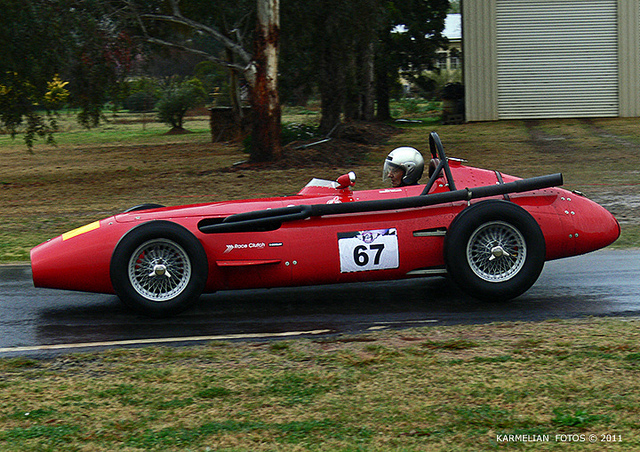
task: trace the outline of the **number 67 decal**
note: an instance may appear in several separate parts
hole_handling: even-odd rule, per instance
[[[342,233],[338,233],[338,240],[341,272],[345,273],[348,272],[367,271],[398,268],[399,265],[397,232],[395,228],[390,229],[374,230]]]

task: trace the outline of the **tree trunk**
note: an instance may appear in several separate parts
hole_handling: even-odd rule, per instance
[[[383,69],[378,72],[377,76],[376,90],[377,110],[376,119],[380,121],[387,121],[391,119],[390,107],[389,84],[389,77],[387,71]]]
[[[360,54],[356,40],[347,40],[344,44],[341,50],[342,55],[338,55],[342,61],[339,65],[341,73],[341,77],[344,88],[342,107],[344,118],[346,122],[362,119],[362,90],[361,61]],[[335,54],[334,57],[339,57]]]
[[[229,69],[229,90],[230,100],[234,122],[238,128],[238,130],[242,130],[243,120],[243,116],[242,105],[239,86],[240,86],[239,75],[236,69]],[[228,47],[226,50],[227,57],[227,61],[231,64],[235,63],[234,53]]]
[[[321,57],[319,72],[319,86],[321,101],[321,119],[319,127],[319,132],[324,135],[327,135],[334,131],[337,126],[341,121],[345,96],[344,72],[343,63],[344,59],[340,58],[343,49],[333,44],[328,44],[323,50]]]
[[[321,82],[321,119],[319,127],[320,134],[328,135],[334,131],[336,127],[341,121],[341,117],[343,105],[343,97],[337,84],[335,85],[330,84],[328,82]]]
[[[280,29],[279,24],[279,0],[257,0],[257,29],[254,43],[255,47],[254,55],[253,80],[251,92],[251,101],[253,120],[253,131],[251,151],[251,161],[265,161],[276,160],[281,157],[281,112],[277,87],[278,46]]]
[[[375,114],[375,84],[374,43],[370,42],[366,47],[364,56],[363,69],[364,69],[363,80],[364,85],[363,90],[363,119],[366,121],[373,121]]]

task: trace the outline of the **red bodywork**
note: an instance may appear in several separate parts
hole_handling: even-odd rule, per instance
[[[55,238],[34,248],[31,253],[34,284],[39,287],[106,293],[114,293],[110,277],[110,264],[115,247],[123,236],[137,225],[154,220],[166,220],[183,226],[193,233],[201,243],[208,258],[209,269],[205,292],[227,289],[261,288],[283,286],[324,284],[374,280],[387,280],[444,273],[443,249],[446,231],[453,220],[468,204],[467,200],[425,207],[322,216],[286,222],[275,230],[259,232],[203,233],[197,228],[204,223],[234,214],[301,205],[347,203],[418,196],[426,186],[417,185],[408,187],[361,191],[323,186],[308,186],[295,196],[278,198],[222,202],[138,211],[116,215]],[[522,207],[534,217],[543,233],[546,245],[546,260],[582,254],[607,246],[618,238],[620,229],[617,221],[607,210],[579,194],[555,187],[508,195],[510,201]],[[360,231],[390,231],[397,236],[397,262],[384,269],[366,267],[366,271],[342,271],[339,236]],[[511,182],[519,179],[491,171],[464,166],[459,161],[450,161],[450,169],[457,187],[473,188]],[[449,189],[442,178],[431,188],[430,193],[445,192]],[[366,250],[366,257],[355,250],[355,259],[375,260],[375,250]]]

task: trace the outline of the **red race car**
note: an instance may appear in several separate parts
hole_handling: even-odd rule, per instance
[[[546,260],[582,254],[607,246],[620,236],[619,223],[607,210],[578,193],[556,188],[563,183],[561,173],[522,180],[493,171],[464,166],[462,160],[447,158],[437,133],[430,133],[429,181],[425,184],[354,192],[355,174],[342,175],[336,182],[314,179],[295,196],[168,207],[146,204],[66,233],[34,248],[30,253],[34,285],[40,287],[117,294],[124,303],[149,316],[167,316],[181,312],[197,301],[201,294],[220,290],[325,284],[446,275],[472,296],[484,300],[507,300],[521,295],[535,283]]]

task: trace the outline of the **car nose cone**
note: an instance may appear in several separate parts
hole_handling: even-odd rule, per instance
[[[571,206],[564,213],[572,219],[573,225],[573,231],[570,235],[570,239],[574,240],[576,254],[580,254],[593,251],[607,246],[614,242],[619,237],[621,232],[619,223],[613,215],[603,207],[592,201],[587,198],[578,195],[571,198]]]

